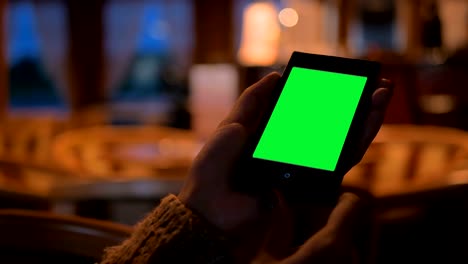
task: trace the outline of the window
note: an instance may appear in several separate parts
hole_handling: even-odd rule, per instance
[[[112,123],[157,123],[182,128],[189,128],[190,120],[186,105],[188,90],[188,71],[191,64],[194,33],[193,26],[192,1],[188,0],[160,1],[154,0],[136,2],[124,1],[109,1],[106,6],[104,15],[105,23],[105,42],[107,55],[108,89],[115,114]]]
[[[62,19],[61,23],[63,26],[63,16],[59,15],[62,10],[60,3],[48,3],[44,5],[36,6],[33,2],[25,1],[17,1],[9,4],[7,8],[7,56],[9,71],[9,95],[10,109],[14,110],[28,108],[45,108],[62,109],[65,107],[65,103],[58,89],[57,84],[59,80],[64,78],[63,72],[56,70],[63,67],[55,54],[60,51],[64,52],[64,44],[56,41],[46,38],[51,35],[56,36],[56,32],[50,34],[54,27],[48,29],[43,25],[56,24],[58,19]],[[47,44],[47,49],[42,48]],[[55,16],[48,16],[52,13]]]
[[[115,1],[107,4],[105,17],[106,21],[106,45],[107,49],[111,82],[109,83],[113,102],[160,100],[162,96],[177,100],[186,96],[187,86],[186,81],[188,68],[191,63],[191,56],[193,41],[193,21],[191,1],[187,0],[178,0],[174,1],[148,1],[140,3],[119,2]]]
[[[351,26],[350,34],[351,44],[354,55],[359,56],[366,54],[369,50],[376,49],[396,51],[400,51],[403,47],[402,42],[401,30],[398,26],[398,5],[399,3],[394,0],[381,0],[377,1],[371,0],[360,0],[357,7],[356,20]]]

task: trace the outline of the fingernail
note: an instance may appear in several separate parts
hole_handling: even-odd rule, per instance
[[[393,83],[392,81],[388,79],[383,78],[380,80],[380,84],[379,87],[382,87],[391,89],[393,87]]]
[[[379,91],[378,91],[373,99],[374,99],[374,105],[378,106],[382,106],[387,104],[389,101],[391,97],[391,93],[389,89],[387,88],[379,88]]]

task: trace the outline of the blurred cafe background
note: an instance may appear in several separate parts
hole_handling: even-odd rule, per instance
[[[96,259],[104,246],[117,243],[131,231],[130,227],[157,205],[160,198],[169,193],[177,193],[193,158],[242,91],[267,73],[281,70],[294,50],[322,54],[377,60],[383,64],[382,76],[395,81],[395,92],[383,127],[361,163],[346,175],[343,186],[373,195],[375,204],[371,234],[363,263],[468,263],[468,0],[120,0],[0,0],[0,234],[0,256],[7,256],[7,263],[24,263],[24,252],[35,252],[36,258],[50,256],[75,264],[71,259]]]

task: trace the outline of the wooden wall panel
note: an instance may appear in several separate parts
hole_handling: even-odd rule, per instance
[[[103,13],[105,1],[103,0],[84,1],[80,0],[67,0],[66,5],[69,31],[68,78],[68,86],[70,90],[70,98],[72,113],[79,112],[88,106],[105,102],[107,95],[105,88],[105,66]]]
[[[8,109],[9,88],[8,81],[8,71],[6,51],[6,31],[5,33],[6,26],[5,24],[6,20],[6,12],[7,0],[0,0],[0,120],[6,117]]]
[[[230,63],[235,61],[233,19],[234,14],[233,7],[233,0],[194,0],[195,36],[195,42],[194,63]]]

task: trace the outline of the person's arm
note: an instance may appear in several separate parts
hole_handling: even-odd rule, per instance
[[[137,225],[135,230],[131,237],[120,245],[106,249],[106,251],[101,264],[116,264],[125,263],[144,264],[155,263],[159,264],[168,263],[230,263],[232,262],[225,245],[225,240],[219,231],[182,204],[175,195],[170,195],[162,200],[161,204],[142,221]]]
[[[234,191],[230,185],[233,175],[232,171],[250,135],[257,129],[258,123],[280,76],[274,73],[267,76],[243,92],[232,111],[206,143],[195,159],[178,196],[169,196],[145,219],[136,228],[131,238],[119,246],[108,249],[103,260],[102,264],[197,263],[219,264],[223,263],[249,263],[259,255],[269,257],[271,247],[265,248],[265,242],[275,235],[276,220],[282,218],[274,215],[283,212],[280,203],[276,203],[272,193],[266,194],[248,195]],[[353,248],[353,236],[364,215],[359,197],[351,194],[344,194],[322,228],[308,239],[301,248],[288,257],[275,254],[274,261],[283,264],[325,263],[336,263]],[[368,118],[365,132],[359,142],[361,147],[356,151],[356,163],[360,160],[381,126],[391,93],[388,82],[374,92],[372,100],[372,108]],[[278,236],[284,246],[279,248],[283,250],[289,248],[291,240]],[[268,258],[262,257],[268,263],[272,263]]]

